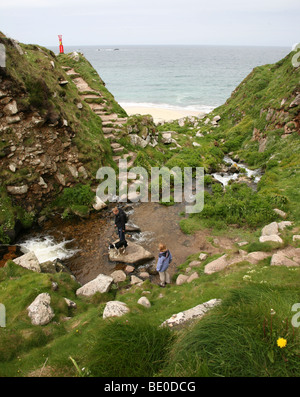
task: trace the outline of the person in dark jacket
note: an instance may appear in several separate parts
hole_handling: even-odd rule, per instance
[[[160,279],[160,285],[161,287],[165,287],[166,283],[170,283],[170,276],[167,270],[172,260],[172,256],[170,251],[167,249],[166,245],[161,243],[160,245],[159,243],[159,254],[156,269],[159,273]]]
[[[120,208],[115,207],[113,210],[113,212],[115,216],[115,226],[117,230],[118,235],[120,240],[120,242],[126,240],[125,237],[125,231],[126,219],[126,215],[124,211]]]

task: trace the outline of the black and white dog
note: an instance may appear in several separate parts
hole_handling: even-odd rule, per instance
[[[115,249],[117,253],[117,257],[118,256],[121,254],[125,254],[126,250],[126,248],[128,245],[127,241],[125,240],[121,240],[123,241],[117,241],[119,242],[110,244],[108,249]],[[122,253],[121,251],[122,249]]]

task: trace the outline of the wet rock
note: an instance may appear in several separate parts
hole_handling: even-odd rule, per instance
[[[112,283],[113,283],[113,278],[109,276],[107,276],[103,274],[99,274],[95,279],[87,283],[81,287],[76,291],[76,295],[85,296],[91,296],[95,294],[97,292],[103,293],[108,292]]]
[[[54,316],[54,312],[50,305],[51,301],[51,296],[47,293],[41,293],[43,294],[39,294],[27,309],[28,311],[28,316],[30,317],[32,325],[45,325],[47,324],[52,320]]]
[[[211,300],[187,310],[173,315],[168,319],[161,324],[161,326],[167,326],[171,327],[180,325],[184,324],[189,321],[194,320],[199,320],[200,319],[210,310],[221,303],[221,299],[213,299]]]
[[[107,205],[97,196],[96,195],[95,200],[93,206],[94,209],[98,211],[99,211],[107,207]]]
[[[38,259],[34,253],[35,252],[29,252],[19,257],[14,259],[13,261],[18,265],[28,269],[29,270],[40,273],[41,271],[40,263],[39,263]]]
[[[126,314],[130,311],[128,307],[124,302],[116,301],[111,301],[107,302],[103,313],[103,317],[104,319],[110,317],[120,317]]]
[[[115,249],[109,251],[109,260],[113,262],[124,262],[130,264],[137,264],[142,263],[154,258],[153,254],[146,250],[141,246],[132,242],[128,241],[128,247],[126,248],[126,252],[123,254],[118,255]]]

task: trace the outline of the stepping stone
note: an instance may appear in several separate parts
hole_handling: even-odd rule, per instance
[[[113,148],[118,148],[123,147],[118,143],[112,143],[111,146]]]
[[[147,261],[154,258],[153,254],[146,250],[141,246],[130,241],[128,241],[128,246],[126,250],[125,254],[120,254],[118,257],[116,250],[113,249],[109,251],[109,260],[113,262],[121,262],[129,264],[139,264]]]
[[[117,148],[113,149],[114,154],[115,153],[118,153],[124,150],[124,147],[119,147],[121,148]]]

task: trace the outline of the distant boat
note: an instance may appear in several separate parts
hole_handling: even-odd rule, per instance
[[[120,49],[116,48],[115,47],[114,51],[118,51]]]

